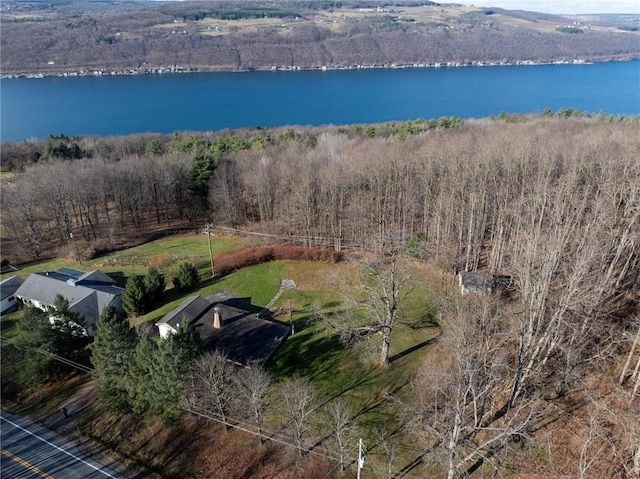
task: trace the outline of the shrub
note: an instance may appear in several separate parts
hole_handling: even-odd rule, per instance
[[[193,288],[197,284],[199,280],[199,276],[198,272],[196,268],[193,264],[188,262],[184,262],[179,266],[178,270],[172,278],[172,282],[175,288],[183,290],[187,290]]]
[[[272,261],[284,260],[301,261],[312,261],[332,263],[339,261],[340,254],[332,250],[290,246],[264,246],[262,247],[255,247],[243,248],[226,254],[216,259],[216,271],[218,275],[225,275],[244,267],[260,264]]]

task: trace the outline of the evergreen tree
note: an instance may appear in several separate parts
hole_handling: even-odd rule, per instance
[[[149,299],[144,278],[139,276],[132,276],[128,278],[125,288],[125,292],[122,295],[122,302],[124,310],[131,316],[138,316],[146,313]]]
[[[161,272],[156,267],[151,267],[148,272],[144,277],[138,276],[129,277],[126,284],[126,290],[122,297],[123,306],[127,314],[135,316],[145,314],[151,310],[152,306],[160,300],[165,288],[165,280]]]
[[[53,353],[71,360],[77,360],[80,351],[86,344],[87,335],[84,325],[84,317],[77,312],[69,310],[69,302],[62,295],[57,294],[54,300],[54,306],[50,309],[49,314],[51,334],[53,341],[51,351]]]
[[[183,322],[178,328],[177,332],[161,342],[157,350],[157,354],[151,365],[152,394],[151,405],[152,410],[161,413],[164,422],[168,425],[174,424],[182,413],[183,394],[186,376],[193,360],[201,352],[201,343],[193,325]]]
[[[161,272],[156,267],[150,267],[147,274],[144,278],[145,287],[148,298],[148,306],[151,306],[155,304],[160,300],[165,289],[165,279]]]
[[[113,306],[107,306],[101,315],[94,341],[91,348],[92,352],[92,362],[94,366],[98,394],[101,404],[108,410],[114,412],[124,412],[130,409],[126,389],[127,371],[134,353],[136,345],[136,339],[135,330],[131,328],[125,315]]]
[[[53,305],[48,312],[44,312],[37,308],[25,307],[17,325],[18,334],[16,340],[16,345],[24,350],[24,355],[20,369],[20,377],[26,384],[34,385],[45,380],[54,378],[70,369],[69,366],[55,359],[50,354],[59,356],[72,360],[77,360],[78,351],[85,345],[84,329],[79,325],[82,321],[81,316],[76,312],[69,311],[69,304],[61,295],[57,295]],[[50,317],[54,318],[54,322],[50,321]]]
[[[27,384],[34,385],[56,374],[60,368],[60,364],[50,356],[36,351],[34,347],[48,352],[53,352],[55,343],[55,335],[47,314],[39,309],[27,306],[23,309],[23,313],[17,323],[17,333],[16,343],[17,347],[24,350],[24,355],[19,368],[19,374],[22,381]]]
[[[127,391],[127,399],[132,411],[137,415],[143,415],[151,411],[152,399],[152,366],[158,354],[158,347],[154,341],[145,334],[142,334],[139,339],[126,372],[126,380],[125,384]]]
[[[172,278],[172,282],[175,288],[183,290],[187,290],[193,288],[197,284],[199,280],[199,276],[198,272],[196,268],[193,264],[188,262],[183,262],[185,263],[180,264],[179,268],[177,272]]]
[[[145,156],[160,156],[164,154],[164,148],[160,141],[156,139],[152,139],[145,144],[144,153]]]

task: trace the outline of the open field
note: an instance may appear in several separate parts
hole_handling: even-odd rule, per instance
[[[287,18],[266,17],[260,18],[247,18],[230,20],[207,18],[193,22],[200,33],[214,36],[226,34],[230,32],[245,33],[254,32],[264,28],[273,28],[284,34],[298,27],[311,26],[322,29],[329,29],[335,32],[344,32],[353,21],[369,19],[381,19],[392,18],[404,24],[420,25],[424,24],[453,29],[471,26],[481,21],[490,21],[498,25],[519,28],[527,28],[544,33],[553,32],[556,28],[567,25],[567,21],[559,18],[539,18],[533,19],[507,15],[498,12],[486,15],[487,9],[470,6],[457,6],[444,5],[440,6],[414,6],[390,7],[378,12],[376,7],[366,8],[350,8],[344,7],[333,10],[322,10],[310,12],[303,17]],[[593,29],[602,32],[620,32],[614,25],[592,25],[587,17],[579,22],[578,27]],[[162,28],[185,28],[189,23],[177,22],[155,25]]]

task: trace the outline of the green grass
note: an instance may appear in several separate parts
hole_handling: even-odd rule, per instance
[[[10,339],[14,338],[17,334],[17,322],[22,313],[18,311],[13,312],[8,314],[3,315],[0,321],[0,333],[2,337],[6,339]]]
[[[278,378],[299,376],[307,378],[319,389],[325,401],[341,398],[348,402],[356,415],[361,435],[367,444],[372,445],[379,441],[379,429],[397,431],[403,426],[397,403],[389,398],[394,397],[406,400],[408,393],[408,385],[417,367],[432,355],[432,345],[440,330],[433,322],[434,295],[430,285],[440,280],[431,276],[431,271],[418,267],[410,272],[418,279],[412,291],[402,304],[405,320],[397,323],[393,331],[390,352],[391,363],[385,367],[377,366],[381,337],[375,336],[360,346],[346,348],[341,344],[336,334],[323,323],[310,321],[318,311],[331,316],[333,321],[339,321],[344,307],[342,297],[343,285],[357,277],[357,272],[349,265],[330,265],[298,263],[287,267],[283,277],[296,279],[296,284],[314,289],[298,289],[285,292],[274,307],[286,311],[276,319],[289,322],[288,307],[293,307],[292,317],[296,332],[281,347],[267,367]],[[407,437],[396,437],[403,449],[398,454],[398,464],[407,464],[415,458],[416,449]],[[382,459],[371,456],[368,462],[383,471]]]
[[[234,272],[222,278],[213,279],[209,278],[201,281],[198,287],[188,292],[178,291],[168,285],[169,289],[165,291],[164,297],[165,301],[162,306],[144,316],[134,319],[134,323],[155,322],[175,308],[188,296],[199,295],[204,297],[218,293],[223,293],[232,296],[247,297],[251,298],[251,304],[258,306],[264,306],[277,294],[282,276],[282,271],[286,266],[287,262],[272,262],[245,268],[240,271]]]
[[[181,262],[190,261],[197,266],[202,277],[210,276],[210,260],[207,235],[186,235],[174,236],[157,240],[129,249],[105,254],[82,263],[77,262],[67,259],[57,259],[33,262],[21,265],[20,275],[25,277],[29,273],[45,271],[53,271],[65,266],[87,271],[98,269],[111,275],[123,286],[127,276],[145,274],[150,266],[154,266],[166,273]],[[212,248],[214,256],[237,248],[244,244],[243,238],[212,236]]]

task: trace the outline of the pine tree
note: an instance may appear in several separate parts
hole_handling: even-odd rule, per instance
[[[133,413],[140,416],[152,412],[152,366],[158,354],[158,347],[154,341],[145,334],[142,334],[139,339],[134,351],[128,368],[126,372],[126,380],[125,384],[127,391],[127,399]]]
[[[50,316],[55,317],[53,327],[58,333],[60,343],[58,349],[58,353],[62,354],[66,353],[71,354],[77,347],[77,339],[85,335],[84,322],[83,316],[79,312],[69,310],[69,302],[62,295],[57,294],[54,300],[54,305],[49,312]]]
[[[156,267],[150,267],[147,274],[144,278],[145,290],[148,297],[148,305],[149,307],[155,304],[160,300],[165,289],[165,279],[161,272]]]
[[[177,272],[172,278],[172,282],[175,288],[183,290],[187,290],[192,288],[198,283],[199,279],[199,275],[197,269],[193,264],[188,262],[183,262],[185,263],[180,264],[179,268]]]
[[[95,370],[96,383],[100,402],[108,410],[114,412],[125,412],[130,410],[126,388],[127,372],[136,347],[136,337],[134,329],[130,327],[125,315],[112,306],[107,306],[101,315],[94,341],[91,348],[92,352],[92,360]]]
[[[138,276],[129,277],[126,284],[126,290],[122,297],[123,306],[127,314],[134,316],[145,314],[151,310],[152,306],[160,300],[166,286],[164,277],[160,271],[152,266],[144,277]]]
[[[55,334],[46,313],[37,308],[27,306],[23,309],[23,313],[17,323],[17,330],[16,345],[25,352],[20,364],[19,373],[20,377],[26,384],[33,385],[53,375],[58,371],[60,364],[50,356],[42,354],[33,348],[36,348],[50,352],[54,352]]]
[[[193,360],[201,352],[201,343],[193,325],[183,322],[178,328],[177,332],[161,342],[157,350],[157,354],[151,364],[151,379],[152,383],[151,394],[151,404],[152,410],[160,412],[166,425],[173,425],[182,413],[183,393],[186,376]]]
[[[122,295],[122,302],[124,310],[131,316],[136,316],[145,314],[149,299],[144,278],[139,276],[132,276],[128,278],[125,288],[125,291]]]

